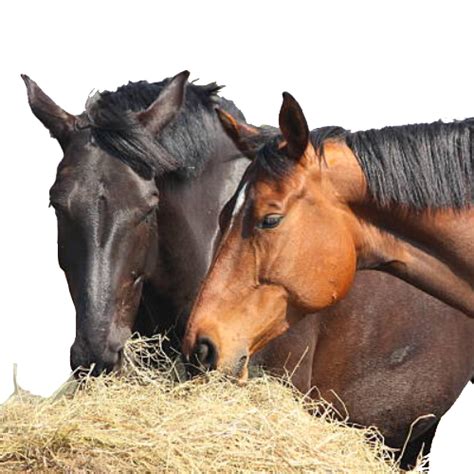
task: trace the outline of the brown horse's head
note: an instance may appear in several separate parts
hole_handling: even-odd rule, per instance
[[[71,366],[73,370],[95,364],[94,373],[111,370],[119,366],[123,346],[132,331],[144,281],[152,274],[157,263],[157,211],[159,196],[155,180],[159,172],[145,160],[125,163],[97,145],[90,126],[90,117],[85,113],[79,116],[69,114],[57,105],[28,76],[23,76],[27,88],[29,103],[34,114],[58,141],[65,155],[59,165],[56,179],[50,191],[50,201],[55,210],[58,224],[58,248],[59,264],[65,273],[76,311],[76,337],[71,349]],[[157,99],[141,112],[128,112],[152,140],[177,115],[182,104],[188,72],[184,71],[167,82]],[[173,169],[172,161],[161,160],[162,171]]]
[[[261,132],[238,122],[228,114],[219,112],[224,128],[239,148],[253,160],[236,193],[221,213],[222,240],[213,264],[200,292],[189,321],[183,347],[186,356],[194,358],[205,367],[219,367],[244,377],[247,358],[286,330],[296,316],[329,306],[345,295],[351,285],[356,269],[356,243],[348,229],[354,225],[354,217],[347,204],[360,191],[358,186],[345,183],[359,183],[363,188],[364,178],[352,153],[337,137],[337,129],[322,129],[316,141],[311,138],[305,118],[299,105],[291,95],[285,93],[279,118],[280,132],[263,139],[264,145],[254,153]],[[344,176],[337,172],[343,162]]]

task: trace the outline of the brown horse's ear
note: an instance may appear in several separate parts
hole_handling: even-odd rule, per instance
[[[145,110],[136,114],[139,121],[154,135],[156,135],[177,116],[184,102],[186,84],[189,77],[189,71],[185,70],[174,76],[164,87],[156,100]]]
[[[282,133],[287,143],[288,154],[290,158],[297,160],[302,156],[309,142],[309,130],[306,119],[300,106],[293,96],[287,92],[283,92],[283,101],[279,116],[279,125]]]
[[[258,139],[261,133],[260,129],[246,123],[238,121],[235,117],[220,108],[216,108],[216,112],[225,132],[231,138],[235,145],[244,155],[250,159],[253,159],[257,148]]]
[[[51,136],[57,139],[64,150],[69,142],[71,135],[74,130],[77,117],[66,112],[44,93],[37,84],[26,75],[22,74],[21,76],[25,83],[27,90],[29,104],[33,113],[43,124],[50,132]]]

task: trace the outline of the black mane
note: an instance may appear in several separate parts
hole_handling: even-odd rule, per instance
[[[233,103],[217,95],[221,88],[216,83],[200,86],[191,83],[187,84],[185,102],[176,120],[169,124],[158,137],[152,137],[138,121],[133,113],[146,109],[159,95],[170,79],[166,79],[160,82],[152,83],[141,81],[121,86],[114,92],[105,91],[92,97],[86,104],[86,126],[91,128],[92,135],[95,143],[105,151],[127,164],[146,180],[170,171],[183,179],[197,174],[213,151],[216,131],[212,124],[217,122],[214,109],[217,105],[245,121],[242,114]]]
[[[255,142],[255,148],[256,164],[261,168],[269,175],[275,177],[282,177],[287,174],[292,168],[295,162],[287,157],[285,148],[280,148],[283,138],[278,128],[266,127],[263,134],[259,140]],[[312,130],[310,134],[310,140],[318,155],[323,156],[323,145],[328,140],[342,140],[348,133],[345,129],[335,126],[328,126]]]
[[[370,192],[377,201],[384,205],[395,202],[417,209],[463,208],[470,205],[473,199],[474,127],[474,119],[447,123],[440,121],[430,124],[419,124],[385,128],[348,134],[346,141],[356,156],[366,176]]]
[[[323,160],[323,145],[328,140],[341,141],[348,145],[355,155],[366,177],[369,191],[374,199],[383,206],[396,203],[418,210],[422,209],[463,208],[473,203],[474,195],[473,169],[474,163],[474,118],[447,123],[439,121],[431,124],[422,124],[388,127],[377,130],[360,131],[352,133],[340,127],[326,127],[313,130],[310,134],[310,141]],[[276,144],[283,139],[276,131],[273,136],[257,153],[257,164],[272,176],[281,176],[287,173],[294,164]]]

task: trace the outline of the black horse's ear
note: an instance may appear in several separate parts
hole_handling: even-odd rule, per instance
[[[77,117],[66,112],[44,93],[37,84],[26,75],[22,74],[21,76],[26,85],[29,105],[33,113],[43,124],[50,132],[51,136],[57,139],[64,150],[69,142],[71,135],[74,130]]]
[[[225,132],[231,138],[235,145],[247,158],[252,159],[254,158],[261,132],[259,128],[237,120],[235,117],[220,108],[216,108],[216,112]]]
[[[156,100],[145,110],[136,114],[139,121],[154,135],[156,135],[177,116],[184,102],[186,85],[190,72],[186,70],[174,76],[164,87]]]
[[[283,101],[279,116],[279,125],[282,133],[287,143],[288,154],[290,158],[297,160],[302,156],[309,142],[309,130],[306,119],[300,106],[293,96],[287,92],[283,92]]]

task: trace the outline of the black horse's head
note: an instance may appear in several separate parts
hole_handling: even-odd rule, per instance
[[[173,158],[156,143],[155,137],[175,119],[182,106],[188,75],[187,71],[159,84],[159,96],[157,89],[132,110],[113,116],[104,117],[100,103],[101,98],[89,100],[86,112],[78,116],[69,114],[57,105],[28,76],[22,76],[26,84],[30,106],[34,114],[48,129],[61,146],[64,156],[59,165],[56,179],[50,191],[50,201],[55,210],[58,224],[58,253],[60,266],[65,273],[76,311],[76,337],[71,349],[71,366],[73,370],[95,364],[94,373],[113,370],[119,366],[123,347],[133,328],[144,281],[151,276],[157,264],[158,252],[157,212],[159,196],[156,180],[161,173],[174,170]],[[154,150],[160,157],[149,157],[145,144],[154,143]],[[126,140],[117,140],[113,137],[131,134]],[[134,143],[133,136],[140,137]]]

